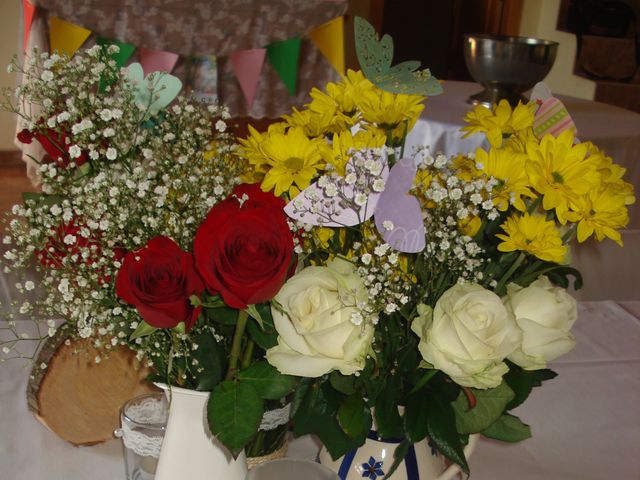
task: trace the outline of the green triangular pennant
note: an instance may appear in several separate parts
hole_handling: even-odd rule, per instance
[[[117,53],[111,54],[111,58],[116,62],[117,69],[123,67],[132,55],[136,47],[133,45],[118,41],[119,40],[113,40],[102,37],[96,37],[96,44],[106,49],[111,45],[115,45],[119,47],[119,52]],[[100,92],[104,92],[107,86],[113,83],[114,79],[110,78],[107,78],[103,75],[100,80],[99,89]]]
[[[275,42],[267,46],[267,58],[276,71],[286,87],[290,95],[295,95],[301,42],[300,38],[294,38],[283,41]]]
[[[99,46],[107,47],[110,45],[115,45],[119,47],[119,52],[111,55],[111,57],[116,63],[117,67],[123,67],[132,55],[136,47],[133,45],[118,41],[119,40],[113,40],[102,37],[97,37],[96,42]]]

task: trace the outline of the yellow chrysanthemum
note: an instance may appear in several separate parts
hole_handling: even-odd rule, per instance
[[[597,240],[602,241],[606,236],[622,246],[621,236],[618,230],[625,227],[629,220],[628,211],[625,205],[625,195],[614,189],[604,187],[601,191],[591,190],[571,205],[572,211],[576,216],[572,220],[577,221],[577,238],[579,242],[583,242],[588,238],[595,234]]]
[[[324,168],[324,163],[320,154],[320,147],[324,142],[320,139],[309,139],[300,127],[291,127],[284,133],[275,132],[271,134],[259,145],[267,160],[268,169],[265,174],[262,184],[262,191],[274,190],[278,197],[287,191],[290,198],[294,198],[301,190],[309,186],[316,174]]]
[[[458,178],[464,181],[468,182],[478,178],[481,176],[481,171],[477,168],[475,159],[472,159],[464,155],[458,155],[452,159],[452,166],[455,173]]]
[[[335,133],[349,128],[354,125],[356,120],[352,112],[346,114],[343,112],[341,103],[330,95],[315,88],[310,93],[312,100],[307,106],[310,112],[311,112],[320,119],[318,122],[323,124],[324,129],[324,133]]]
[[[411,129],[417,120],[424,107],[422,103],[426,97],[415,95],[394,94],[377,88],[373,89],[364,91],[355,100],[357,106],[361,112],[363,119],[367,122],[372,123],[387,131],[392,130],[393,140],[397,142],[405,136]]]
[[[333,116],[326,113],[317,112],[310,109],[298,110],[294,106],[292,113],[289,115],[282,115],[282,118],[291,126],[302,128],[305,134],[309,137],[321,137],[331,131],[330,126]]]
[[[503,143],[503,147],[514,151],[520,153],[526,153],[526,145],[530,142],[537,142],[539,141],[534,132],[533,128],[529,127],[515,132],[506,139]]]
[[[473,215],[469,215],[464,219],[458,221],[458,227],[463,234],[472,237],[476,235],[482,225],[481,219],[477,216]]]
[[[504,241],[498,245],[498,250],[502,252],[522,251],[529,253],[542,260],[563,263],[568,248],[563,243],[555,222],[546,220],[543,215],[531,215],[525,213],[521,216],[511,216],[500,227],[506,232],[495,236]]]
[[[328,94],[337,104],[340,111],[346,115],[353,116],[357,109],[356,103],[356,99],[360,97],[364,92],[377,89],[364,75],[361,71],[348,70],[346,76],[343,76],[341,81],[337,83],[329,83],[326,88]]]
[[[238,153],[244,158],[255,168],[259,169],[268,163],[268,159],[262,150],[261,146],[266,139],[271,135],[278,133],[284,133],[287,127],[286,122],[279,122],[277,123],[271,124],[266,132],[258,132],[253,126],[249,125],[248,126],[249,135],[245,139],[239,138],[238,140],[241,146],[240,147]]]
[[[532,141],[527,144],[527,153],[529,160],[526,164],[526,170],[532,187],[543,196],[542,206],[546,210],[555,210],[557,217],[562,224],[566,224],[569,203],[586,194],[590,189],[599,188],[600,178],[593,160],[586,157],[587,146],[583,144],[573,145],[574,137],[572,132],[567,130],[560,134],[557,138],[551,135],[545,135],[540,143]]]
[[[384,146],[386,139],[385,135],[381,131],[373,129],[359,130],[354,136],[349,129],[333,135],[332,144],[323,143],[320,147],[320,152],[325,163],[331,163],[335,168],[337,173],[344,177],[345,173],[345,166],[350,157],[349,152],[352,149],[358,150],[369,148],[378,148]]]
[[[464,121],[469,124],[461,129],[465,132],[464,138],[476,133],[482,132],[485,133],[490,144],[494,147],[501,147],[504,135],[511,135],[519,131],[532,127],[534,118],[535,104],[525,104],[519,103],[513,110],[507,101],[503,99],[491,109],[481,105],[475,107],[465,115]]]
[[[600,176],[601,181],[604,185],[604,188],[608,188],[623,196],[625,205],[632,205],[635,201],[634,192],[634,188],[632,184],[624,181],[623,177],[626,172],[626,168],[614,163],[612,158],[607,155],[590,142],[585,142],[588,148],[589,154],[589,158],[593,160],[596,164],[596,168]]]
[[[493,177],[501,182],[492,190],[492,198],[495,205],[500,211],[506,211],[512,203],[519,211],[524,211],[526,206],[522,197],[534,198],[535,196],[529,188],[529,181],[525,171],[525,164],[528,156],[509,149],[502,149],[492,148],[488,153],[482,149],[477,149],[475,157],[478,166],[481,166],[482,171],[489,176]]]

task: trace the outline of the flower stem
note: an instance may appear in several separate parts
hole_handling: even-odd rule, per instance
[[[521,252],[520,254],[509,268],[502,277],[499,282],[495,290],[498,295],[500,295],[506,283],[517,269],[522,263],[525,258],[525,254]]]
[[[229,365],[225,379],[226,380],[230,380],[234,378],[238,369],[238,361],[240,356],[242,341],[247,323],[248,319],[248,314],[244,309],[239,312],[234,334],[229,360]]]
[[[253,357],[254,345],[255,345],[253,340],[249,339],[246,346],[244,351],[243,354],[241,362],[241,368],[243,369],[247,368],[251,365],[251,361]]]

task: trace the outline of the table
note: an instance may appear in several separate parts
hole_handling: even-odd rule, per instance
[[[593,142],[627,170],[625,180],[635,185],[636,192],[640,192],[640,114],[602,103],[563,96],[558,96],[563,102],[572,116],[577,127],[580,140]],[[466,102],[469,96],[483,89],[477,83],[454,81],[445,81],[443,85],[443,94],[427,99],[425,110],[407,138],[406,149],[410,152],[412,147],[423,144],[431,147],[432,152],[440,151],[448,155],[472,152],[482,144],[484,136],[479,134],[463,139],[459,130],[464,124],[462,119],[465,113],[473,107]],[[640,229],[640,201],[630,207],[630,219],[629,228]]]
[[[482,439],[470,461],[473,480],[573,480],[636,479],[640,470],[640,417],[637,413],[640,391],[640,302],[584,302],[579,305],[580,316],[574,330],[577,342],[577,348],[551,366],[561,375],[541,388],[535,390],[527,402],[515,412],[530,425],[535,437],[519,444],[503,444]],[[74,447],[61,440],[41,425],[27,410],[24,394],[29,371],[15,362],[0,366],[0,480],[115,480],[125,478],[120,443],[116,440],[90,447]],[[292,456],[311,458],[316,454],[313,441],[309,438],[294,440],[290,450]]]

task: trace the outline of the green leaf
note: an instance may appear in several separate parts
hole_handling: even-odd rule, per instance
[[[270,308],[262,309],[262,305],[258,306],[262,319],[262,325],[259,325],[257,321],[249,321],[247,325],[247,331],[256,344],[265,350],[267,350],[277,345],[278,332],[275,328],[271,315]]]
[[[504,376],[504,380],[509,386],[515,394],[514,398],[510,401],[505,410],[510,410],[522,404],[527,399],[533,388],[541,385],[543,381],[551,379],[558,375],[550,369],[544,369],[532,371],[527,371],[514,364],[510,364],[510,371]]]
[[[223,347],[215,339],[212,334],[203,333],[194,337],[193,342],[198,345],[198,349],[191,351],[191,356],[198,361],[198,365],[192,368],[194,371],[195,389],[199,391],[212,391],[217,384],[222,380],[226,371],[226,356]]]
[[[315,380],[310,378],[302,378],[294,392],[293,397],[291,401],[291,418],[293,418],[304,404],[307,399],[307,395]]]
[[[385,473],[385,479],[390,478],[394,472],[395,472],[406,456],[409,450],[411,443],[405,439],[398,444],[394,451],[393,458],[393,462],[389,468]]]
[[[518,417],[507,414],[506,413],[490,426],[481,432],[482,434],[489,438],[507,442],[518,442],[531,437],[530,427],[522,422]]]
[[[469,408],[469,403],[465,394],[461,391],[456,399],[452,404],[456,419],[456,428],[459,433],[463,434],[480,432],[496,421],[503,413],[507,405],[515,397],[514,393],[504,381],[499,386],[491,389],[470,389],[476,399],[476,406],[472,409]]]
[[[366,415],[370,415],[370,411],[367,407],[361,395],[351,395],[344,400],[338,409],[338,414],[337,416],[339,424],[343,431],[351,438],[356,438],[368,432],[368,428],[365,421]],[[372,423],[369,419],[369,425]]]
[[[416,443],[425,438],[428,432],[428,410],[426,406],[425,397],[424,393],[420,392],[409,396],[406,403],[405,412],[403,417],[404,427],[407,437],[412,443]]]
[[[219,308],[205,308],[205,314],[208,319],[213,321],[222,325],[236,325],[239,311],[228,307],[221,307]]]
[[[355,393],[356,389],[355,384],[356,377],[352,375],[343,375],[338,371],[334,371],[329,375],[329,380],[332,387],[338,391],[346,395],[350,395]]]
[[[148,324],[143,320],[141,320],[138,325],[134,332],[131,334],[130,339],[132,341],[138,338],[149,335],[155,332],[155,331],[159,329]]]
[[[260,424],[263,413],[263,402],[254,388],[249,385],[234,381],[225,381],[216,386],[209,398],[207,405],[207,417],[210,430],[217,438],[223,444],[230,450],[235,458],[240,453],[246,444],[256,433]]]
[[[256,305],[248,305],[248,306],[245,311],[247,312],[249,316],[250,316],[256,320],[260,326],[261,329],[264,329],[263,320],[261,314],[256,307]]]
[[[425,399],[425,404],[428,415],[427,418],[427,428],[429,437],[443,455],[460,466],[465,473],[469,474],[469,467],[463,450],[463,446],[460,435],[456,429],[456,418],[451,404],[447,403],[438,395],[428,395]]]
[[[271,400],[276,400],[284,397],[291,392],[297,381],[297,377],[282,374],[274,367],[265,360],[263,360],[253,364],[246,369],[238,372],[238,380],[253,387],[262,399]]]
[[[77,167],[74,174],[74,179],[78,179],[83,177],[91,173],[92,169],[91,163],[87,162]]]
[[[386,383],[386,388],[381,392],[376,401],[375,416],[377,432],[380,437],[387,438],[398,437],[403,435],[402,423],[402,419],[398,411],[397,404],[397,396],[399,393],[399,380],[397,376],[391,376]]]
[[[421,389],[428,383],[430,379],[438,373],[438,370],[435,369],[429,364],[427,362],[421,361],[419,368],[427,368],[427,370],[418,380],[412,389],[410,393],[414,393]]]

